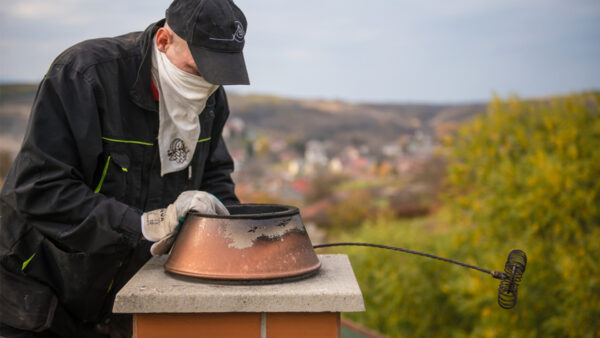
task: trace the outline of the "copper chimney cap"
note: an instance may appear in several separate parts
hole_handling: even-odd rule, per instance
[[[275,279],[310,275],[318,270],[321,263],[314,251],[310,240],[302,222],[298,208],[289,206],[265,204],[242,204],[227,207],[231,215],[225,216],[190,213],[184,223],[165,266],[166,270],[173,273],[209,279],[230,280],[256,280]]]

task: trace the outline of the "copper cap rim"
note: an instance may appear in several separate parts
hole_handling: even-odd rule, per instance
[[[227,205],[226,208],[230,211],[230,215],[224,215],[206,214],[194,211],[189,212],[188,216],[192,215],[206,218],[229,219],[268,219],[280,217],[291,216],[296,214],[300,214],[298,207],[278,204],[268,204],[248,203],[246,204],[241,204]],[[237,214],[233,213],[240,208],[244,208],[265,209],[276,208],[281,210],[275,211],[269,211],[269,213]]]
[[[297,278],[314,274],[321,267],[321,263],[314,250],[302,221],[298,208],[289,206],[274,204],[242,204],[226,206],[231,215],[207,215],[199,213],[190,213],[185,221],[173,247],[171,254],[164,267],[166,271],[176,274],[214,280],[246,281]]]

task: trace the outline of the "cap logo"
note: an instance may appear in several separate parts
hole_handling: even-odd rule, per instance
[[[235,41],[240,43],[244,41],[245,31],[242,24],[239,21],[235,21],[236,29],[234,33],[231,38],[216,38],[212,37],[208,38],[211,40],[222,41]]]

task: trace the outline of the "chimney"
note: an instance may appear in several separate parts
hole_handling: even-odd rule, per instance
[[[362,295],[347,255],[318,255],[322,266],[315,275],[300,280],[256,285],[207,282],[199,278],[177,275],[165,271],[164,266],[168,256],[154,257],[118,292],[112,312],[133,314],[133,338],[165,337],[253,337],[257,338],[286,337],[340,337],[340,312],[365,312]]]

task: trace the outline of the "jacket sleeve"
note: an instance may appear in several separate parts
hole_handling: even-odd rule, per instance
[[[54,65],[42,81],[38,89],[22,148],[16,159],[3,191],[3,199],[9,203],[25,221],[49,238],[70,250],[86,252],[108,252],[122,245],[134,246],[140,239],[140,212],[114,199],[92,191],[97,176],[102,149],[99,101],[103,100],[100,91],[95,89],[91,82],[83,73],[67,70],[65,65]]]
[[[205,169],[201,186],[199,190],[210,192],[221,200],[225,204],[236,204],[240,203],[235,194],[235,186],[231,177],[234,167],[233,161],[228,151],[222,136],[222,132],[226,121],[229,115],[229,110],[224,89],[221,87],[217,92],[216,116],[217,116],[211,138],[216,141],[211,143],[210,152],[205,165]]]

